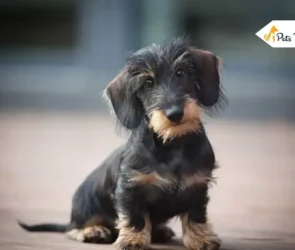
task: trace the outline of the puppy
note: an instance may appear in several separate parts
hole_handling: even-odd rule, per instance
[[[115,247],[120,250],[135,249],[148,249],[152,242],[168,242],[175,234],[166,224],[172,217],[179,216],[182,223],[184,245],[190,250],[219,249],[220,241],[207,219],[208,188],[213,178],[212,173],[216,166],[214,153],[200,118],[202,108],[213,109],[220,106],[225,100],[221,88],[219,74],[220,60],[213,53],[192,47],[186,39],[179,38],[160,44],[141,49],[129,57],[124,68],[106,88],[105,95],[115,116],[122,127],[129,131],[127,143],[118,148],[96,169],[90,174],[77,190],[73,198],[70,223],[66,225],[48,224],[34,225],[30,226],[20,222],[20,226],[29,231],[52,231],[65,232],[68,237],[81,242],[104,243],[114,243]]]

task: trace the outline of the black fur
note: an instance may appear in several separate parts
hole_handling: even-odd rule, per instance
[[[28,231],[35,232],[66,232],[67,228],[68,228],[68,224],[47,224],[33,225],[31,226],[24,223],[20,221],[18,221],[18,224],[24,229]]]
[[[73,197],[71,217],[69,226],[46,225],[28,226],[22,223],[21,226],[28,231],[69,231],[73,229],[81,229],[92,217],[97,216],[101,219],[99,224],[105,226],[112,232],[113,240],[117,238],[118,232],[115,228],[118,211],[129,218],[129,226],[141,231],[145,225],[144,215],[148,214],[151,220],[152,228],[152,241],[158,241],[161,236],[161,232],[157,230],[170,219],[186,212],[190,221],[197,223],[206,223],[206,209],[208,201],[208,184],[193,186],[183,190],[177,184],[167,191],[153,185],[146,185],[130,186],[130,175],[134,169],[142,173],[156,172],[163,176],[173,175],[179,182],[183,176],[201,172],[212,178],[212,172],[216,165],[214,153],[201,122],[199,132],[189,132],[185,135],[165,142],[149,128],[149,112],[157,108],[164,111],[173,105],[184,106],[184,96],[190,95],[201,107],[211,107],[218,104],[222,99],[219,78],[217,57],[210,53],[206,54],[190,46],[185,39],[175,39],[160,45],[152,45],[133,54],[127,61],[126,65],[118,77],[108,86],[106,93],[113,109],[121,125],[130,131],[129,139],[125,144],[117,149],[96,169],[91,173],[78,189]],[[152,71],[154,75],[152,86],[150,80],[140,74]],[[170,68],[172,63],[183,54],[183,57],[174,69]],[[182,69],[185,74],[180,77],[174,75],[177,69]],[[179,70],[177,74],[182,74]]]

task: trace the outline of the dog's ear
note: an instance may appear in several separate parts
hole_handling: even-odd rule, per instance
[[[191,51],[196,69],[195,76],[199,91],[199,100],[204,106],[209,107],[213,106],[218,102],[220,93],[220,81],[219,72],[221,65],[221,59],[210,52],[193,48]]]
[[[105,95],[109,100],[114,111],[116,116],[121,124],[126,128],[131,130],[138,127],[144,116],[144,113],[141,101],[137,97],[132,91],[128,90],[128,85],[129,79],[127,71],[122,71],[111,81],[105,90]]]

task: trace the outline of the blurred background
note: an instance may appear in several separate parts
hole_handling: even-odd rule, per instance
[[[47,218],[56,221],[67,221],[73,192],[90,171],[95,167],[118,145],[125,140],[114,133],[113,125],[101,98],[101,92],[123,66],[127,54],[152,43],[158,43],[176,36],[187,34],[196,46],[212,51],[224,60],[222,79],[229,102],[229,107],[214,118],[204,117],[209,135],[221,167],[216,173],[219,179],[212,191],[212,201],[210,205],[210,215],[220,235],[231,237],[239,235],[245,238],[259,235],[271,239],[285,239],[295,232],[295,124],[295,49],[273,49],[254,34],[272,20],[290,20],[295,18],[295,0],[246,1],[226,0],[222,1],[166,0],[108,0],[0,0],[0,208],[1,234],[6,236],[5,244],[12,244],[12,232],[16,231],[15,219],[20,217],[37,223]]]

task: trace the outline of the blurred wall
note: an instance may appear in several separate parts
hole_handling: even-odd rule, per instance
[[[211,50],[223,58],[225,66],[222,77],[231,104],[222,117],[241,119],[256,119],[281,118],[293,120],[295,116],[295,90],[294,71],[295,49],[277,49],[271,48],[254,34],[272,20],[294,18],[295,0],[246,1],[226,0],[222,1],[166,0],[126,0],[122,1],[94,0],[14,0],[1,0],[0,5],[0,103],[2,108],[29,108],[63,110],[105,110],[100,101],[99,93],[121,68],[128,53],[154,42],[160,42],[177,35],[189,34],[193,42],[200,47]]]

